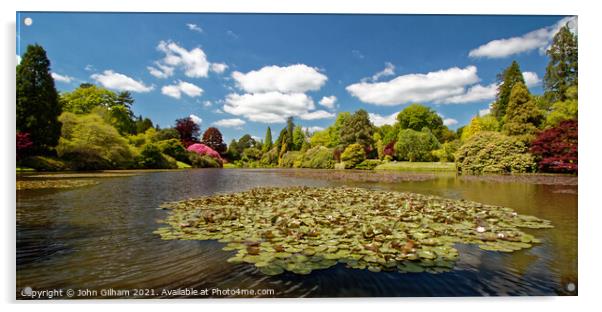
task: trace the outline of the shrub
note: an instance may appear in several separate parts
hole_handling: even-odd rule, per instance
[[[278,147],[274,147],[268,151],[264,153],[259,162],[262,166],[273,166],[278,165],[278,157],[279,151]]]
[[[301,157],[300,167],[304,168],[325,169],[333,169],[335,164],[333,152],[332,150],[323,146],[317,146],[307,150]]]
[[[182,162],[187,163],[189,162],[188,153],[182,144],[179,139],[167,139],[169,140],[164,140],[156,143],[162,153],[171,157],[172,157],[178,161]]]
[[[359,144],[355,143],[350,145],[345,149],[341,155],[341,159],[345,164],[345,168],[354,168],[358,164],[365,160],[365,152],[363,147]]]
[[[257,149],[259,148],[250,147],[243,150],[242,157],[241,159],[244,161],[252,161],[259,160],[261,157],[261,150]]]
[[[19,165],[25,167],[34,169],[38,171],[62,171],[71,169],[70,164],[58,159],[49,157],[37,156],[32,156],[19,161]]]
[[[394,147],[396,143],[396,141],[392,141],[385,145],[383,152],[384,158],[387,158],[388,155],[391,160],[395,155],[395,151]]]
[[[151,143],[143,146],[139,156],[138,157],[138,165],[143,168],[152,169],[177,169],[178,167],[176,160],[162,153],[160,149],[156,144]]]
[[[550,172],[577,173],[578,169],[578,124],[577,120],[561,121],[557,126],[544,131],[538,134],[536,138],[533,142],[530,150],[535,156],[538,161],[538,166],[541,171]]]
[[[194,152],[200,155],[205,155],[211,157],[217,161],[220,164],[220,168],[223,164],[223,161],[219,153],[209,147],[205,145],[200,143],[196,143],[189,146],[188,146],[187,150],[193,152]]]
[[[395,151],[398,160],[407,160],[412,162],[417,161],[432,161],[433,158],[431,152],[436,149],[440,148],[440,144],[435,136],[427,129],[419,132],[411,129],[404,129],[399,132],[397,141],[395,145]]]
[[[372,170],[379,165],[383,163],[383,161],[376,159],[367,159],[357,165],[356,166],[355,168],[357,169],[368,170]]]
[[[27,155],[33,146],[33,142],[31,141],[29,133],[23,132],[17,132],[16,135],[16,155],[17,159],[20,159]]]
[[[456,164],[460,172],[468,174],[497,173],[517,173],[530,172],[534,171],[536,167],[533,155],[529,153],[527,144],[523,141],[517,138],[504,135],[500,133],[487,131],[477,133],[463,144],[456,154]]]
[[[451,162],[455,161],[455,157],[454,155],[457,151],[460,145],[460,143],[457,139],[453,141],[447,142],[442,144],[440,149],[439,149],[432,151],[432,155],[434,159],[439,161],[440,162]]]
[[[81,170],[99,170],[104,169],[127,168],[133,166],[134,156],[134,152],[128,143],[126,139],[122,137],[114,127],[108,124],[99,116],[94,114],[84,115],[77,115],[66,112],[61,115],[59,119],[63,125],[61,135],[57,149],[58,156],[72,162],[74,169]]]
[[[289,151],[284,154],[280,160],[280,162],[279,166],[282,167],[287,168],[291,168],[295,167],[295,164],[299,165],[299,161],[302,156],[302,153],[298,151]]]
[[[188,152],[188,154],[189,162],[192,167],[199,168],[218,168],[222,167],[222,163],[219,162],[219,161],[212,157],[206,155],[202,155],[194,152]]]

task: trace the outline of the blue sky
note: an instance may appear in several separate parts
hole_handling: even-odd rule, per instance
[[[277,133],[287,116],[294,116],[297,123],[312,129],[324,128],[332,123],[337,112],[367,109],[376,124],[391,122],[393,115],[415,101],[430,106],[442,115],[452,130],[467,123],[471,117],[488,108],[494,96],[496,75],[514,60],[518,60],[532,93],[539,94],[548,59],[543,52],[559,26],[569,21],[576,32],[576,19],[560,16],[334,15],[210,14],[53,13],[19,12],[17,16],[17,56],[21,55],[28,44],[37,43],[46,48],[59,92],[70,91],[83,82],[91,82],[117,91],[130,90],[136,101],[133,107],[135,113],[149,117],[162,127],[172,126],[175,119],[192,115],[197,116],[203,130],[216,124],[228,141],[247,133],[262,138],[268,125]],[[30,18],[31,26],[24,25],[25,18]]]

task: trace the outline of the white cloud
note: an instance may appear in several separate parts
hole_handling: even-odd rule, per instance
[[[464,93],[436,101],[437,103],[450,104],[458,104],[476,102],[480,101],[489,100],[495,98],[497,91],[497,85],[498,84],[494,83],[486,86],[478,85],[472,86]]]
[[[384,116],[379,114],[373,113],[369,113],[369,118],[372,123],[376,126],[379,127],[385,125],[394,125],[397,120],[396,118],[399,113],[400,112],[397,112],[390,115]]]
[[[51,74],[52,78],[56,81],[67,83],[71,83],[74,79],[75,78],[65,75],[61,75],[57,73],[53,72]]]
[[[332,95],[333,96],[324,96],[318,103],[325,107],[330,109],[334,109],[335,105],[335,104],[337,100],[336,96]]]
[[[201,33],[203,32],[203,29],[196,24],[189,23],[185,25],[187,26],[189,30]]]
[[[178,83],[173,85],[168,85],[164,86],[161,90],[163,94],[177,99],[181,98],[182,93],[190,97],[197,97],[203,94],[203,89],[191,83],[186,82],[182,81],[178,81]]]
[[[370,82],[361,82],[347,86],[346,89],[350,94],[358,98],[363,102],[377,105],[390,106],[413,102],[431,102],[442,101],[447,98],[465,93],[465,87],[478,82],[477,69],[474,65],[463,68],[455,67],[425,74],[409,74],[399,76],[389,81],[369,83]]]
[[[141,81],[134,80],[134,79],[123,74],[114,72],[113,70],[106,70],[101,74],[94,74],[90,76],[93,79],[99,83],[103,86],[110,89],[114,89],[120,91],[140,92],[143,93],[153,90],[153,86],[147,86]]]
[[[381,71],[373,75],[370,79],[370,80],[374,82],[379,80],[380,78],[388,76],[391,76],[395,74],[395,67],[392,63],[388,62],[385,63],[385,68]]]
[[[19,63],[20,65],[21,59],[20,55],[16,55],[16,59],[18,65]]]
[[[171,67],[179,67],[183,69],[186,76],[192,78],[207,77],[210,65],[207,59],[205,52],[200,48],[193,48],[192,50],[188,50],[171,41],[160,41],[157,49],[165,54],[163,61],[164,64]]]
[[[455,119],[451,118],[447,118],[443,120],[443,124],[446,126],[450,126],[458,124],[458,121]]]
[[[535,86],[541,83],[541,79],[538,77],[537,73],[533,72],[523,72],[522,74],[525,81],[526,86],[530,88],[531,87]]]
[[[84,70],[89,71],[95,71],[95,69],[93,65],[89,64],[87,64],[84,68]]]
[[[326,119],[335,117],[335,114],[322,110],[316,110],[318,111],[309,112],[299,115],[300,118],[306,120]]]
[[[307,114],[311,110],[316,109],[313,100],[305,94],[301,93],[296,93],[288,94],[277,92],[266,92],[268,93],[245,94],[241,95],[237,94],[231,94],[227,95],[223,109],[224,111],[237,116],[243,116],[252,121],[268,123],[280,123],[285,122],[286,118],[292,116],[299,116]]]
[[[238,87],[251,93],[277,91],[284,93],[296,93],[319,90],[327,80],[327,76],[319,72],[316,68],[310,67],[304,64],[297,64],[285,67],[274,66],[267,66],[260,69],[251,71],[245,74],[237,71],[232,73],[232,77],[236,82]]]
[[[160,63],[161,62],[155,62],[156,67],[150,66],[146,67],[148,68],[150,74],[157,78],[164,79],[162,78],[167,78],[173,75],[174,71],[174,68]]]
[[[229,30],[226,33],[226,34],[234,39],[238,39],[239,37],[239,35],[234,32],[235,31]]]
[[[199,126],[202,124],[202,119],[199,117],[193,114],[192,114],[189,116],[192,121]]]
[[[213,103],[211,101],[207,100],[203,101],[203,106],[206,107],[211,107]]]
[[[217,126],[222,127],[238,128],[245,124],[246,123],[244,120],[237,118],[233,118],[231,119],[224,119],[214,122],[213,124]]]
[[[487,109],[483,109],[479,110],[479,116],[483,116],[487,115],[491,113],[491,108],[485,108]]]
[[[312,126],[308,127],[302,127],[303,131],[311,134],[316,132],[324,130],[324,128],[319,126]]]
[[[220,74],[224,72],[228,69],[228,65],[224,63],[212,63],[211,66],[211,71],[216,73]]]
[[[521,36],[502,39],[493,40],[470,51],[468,56],[477,58],[481,57],[490,58],[503,58],[512,55],[531,51],[535,49],[539,49],[540,53],[545,53],[554,36],[562,26],[569,22],[569,27],[573,33],[577,31],[577,17],[566,17],[553,25],[535,30]]]

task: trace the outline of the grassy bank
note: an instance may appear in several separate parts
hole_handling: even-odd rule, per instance
[[[402,162],[390,162],[379,165],[374,170],[385,170],[408,171],[456,171],[454,162],[408,162],[404,161]]]

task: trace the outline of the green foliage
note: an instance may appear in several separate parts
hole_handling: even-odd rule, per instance
[[[462,129],[460,137],[462,141],[465,141],[477,133],[484,131],[500,131],[500,126],[499,121],[492,115],[489,114],[484,116],[476,116],[472,118],[469,124]]]
[[[179,139],[167,139],[169,140],[158,141],[156,144],[161,152],[162,153],[171,157],[175,159],[180,162],[188,163],[189,161],[188,152]]]
[[[380,133],[381,131],[382,142],[383,140],[383,145],[386,145],[397,140],[397,136],[399,132],[400,128],[400,127],[399,123],[395,123],[394,125],[384,125],[379,128]]]
[[[22,160],[18,162],[19,165],[25,167],[34,169],[38,171],[62,171],[71,169],[69,164],[62,160],[51,157],[39,156],[33,156]]]
[[[370,121],[368,113],[365,110],[361,109],[357,111],[347,119],[345,119],[341,129],[340,130],[340,144],[347,146],[351,144],[360,144],[361,146],[371,148],[373,144],[373,139],[374,127]]]
[[[285,168],[290,168],[299,167],[301,156],[302,158],[302,153],[298,151],[289,151],[285,153],[281,157],[280,161],[279,166]]]
[[[265,166],[270,167],[278,165],[278,161],[279,151],[278,147],[274,146],[273,148],[263,154],[259,162],[262,166]]]
[[[512,89],[509,100],[508,105],[504,119],[504,124],[502,128],[505,134],[510,135],[529,136],[536,133],[543,120],[543,112],[539,110],[536,104],[533,100],[526,86],[522,83],[517,83]]]
[[[314,132],[310,138],[310,142],[311,146],[321,146],[330,147],[332,140],[331,136],[330,135],[329,129],[324,129],[326,130],[318,131]]]
[[[520,83],[525,84],[524,78],[521,71],[519,64],[514,60],[511,65],[498,75],[498,82],[499,84],[496,97],[496,101],[492,104],[492,108],[491,108],[493,116],[500,120],[506,115],[506,110],[508,106],[510,99],[510,95],[513,88],[515,84]]]
[[[407,160],[412,162],[419,161],[432,161],[432,151],[440,148],[440,144],[436,137],[426,128],[421,131],[417,131],[410,129],[404,129],[400,131],[395,146],[395,153],[398,160]]]
[[[57,147],[57,151],[59,156],[72,161],[75,169],[89,169],[91,170],[102,169],[127,168],[133,166],[133,152],[126,139],[121,136],[114,127],[108,124],[99,116],[95,114],[83,115],[76,115],[72,113],[66,112],[59,117],[59,121],[63,124],[62,130],[62,134]]]
[[[440,162],[454,162],[455,160],[455,154],[459,148],[460,146],[460,141],[458,140],[453,140],[455,141],[446,142],[442,144],[441,143],[441,148],[436,150],[432,151],[432,155],[434,159],[439,161]]]
[[[546,118],[545,124],[546,128],[555,127],[563,121],[568,120],[577,119],[578,115],[578,110],[577,87],[573,86],[568,88],[566,93],[565,100],[556,102],[551,105],[550,111]]]
[[[164,128],[166,129],[161,129],[156,131],[155,138],[157,141],[161,141],[173,139],[179,139],[179,134],[177,130],[173,128]]]
[[[135,129],[136,129],[135,133],[143,133],[149,129],[154,127],[153,122],[148,118],[142,118],[142,116],[138,116],[136,120],[135,121]],[[180,135],[178,132],[178,137],[180,137]]]
[[[301,150],[302,147],[305,141],[305,135],[303,131],[302,127],[297,125],[294,129],[293,131],[292,138],[293,146],[292,150]]]
[[[397,115],[397,119],[399,122],[400,129],[409,129],[417,131],[422,131],[423,128],[428,128],[438,139],[442,137],[444,127],[442,118],[432,109],[426,106],[419,104],[411,104],[403,110]]]
[[[47,57],[46,52],[42,47],[37,45],[28,45],[25,53],[21,61],[16,68],[16,131],[29,133],[31,141],[33,142],[33,153],[43,153],[48,152],[57,145],[61,132],[61,124],[57,119],[61,112],[58,96],[53,79],[50,72],[50,62]]]
[[[334,159],[333,150],[322,146],[317,146],[307,150],[307,151],[302,154],[299,167],[303,168],[326,169],[330,169],[334,168],[335,161]]]
[[[265,138],[262,148],[262,152],[267,152],[271,150],[273,146],[272,135],[270,127],[267,127]]]
[[[358,143],[355,143],[347,146],[341,155],[341,159],[345,164],[345,168],[353,168],[357,165],[365,160],[365,151],[362,145]]]
[[[472,137],[463,145],[460,148],[456,154],[456,162],[459,172],[466,174],[499,173],[516,173],[531,172],[535,170],[536,164],[533,155],[528,152],[529,148],[526,143],[518,138],[508,136],[495,132],[479,132]]]
[[[567,24],[557,32],[550,47],[546,52],[550,59],[546,69],[546,73],[544,77],[544,82],[545,96],[551,103],[559,101],[565,101],[568,88],[578,85],[578,49],[577,36],[570,31]]]
[[[262,151],[257,148],[251,147],[246,149],[245,149],[242,154],[242,158],[240,158],[244,161],[255,161],[260,159],[262,155]]]
[[[152,143],[157,141],[157,137],[156,136],[157,132],[154,128],[150,128],[143,132],[133,135],[127,136],[129,143],[137,147],[142,147],[143,145]]]
[[[355,166],[356,169],[367,170],[372,170],[383,163],[383,161],[376,159],[367,159]]]
[[[188,152],[188,156],[190,165],[195,168],[219,168],[223,166],[214,158],[206,155],[201,155],[197,153],[193,152]]]
[[[143,146],[141,150],[140,154],[137,158],[137,162],[140,167],[150,169],[177,169],[178,167],[176,160],[162,153],[160,148],[157,144],[151,143]]]

